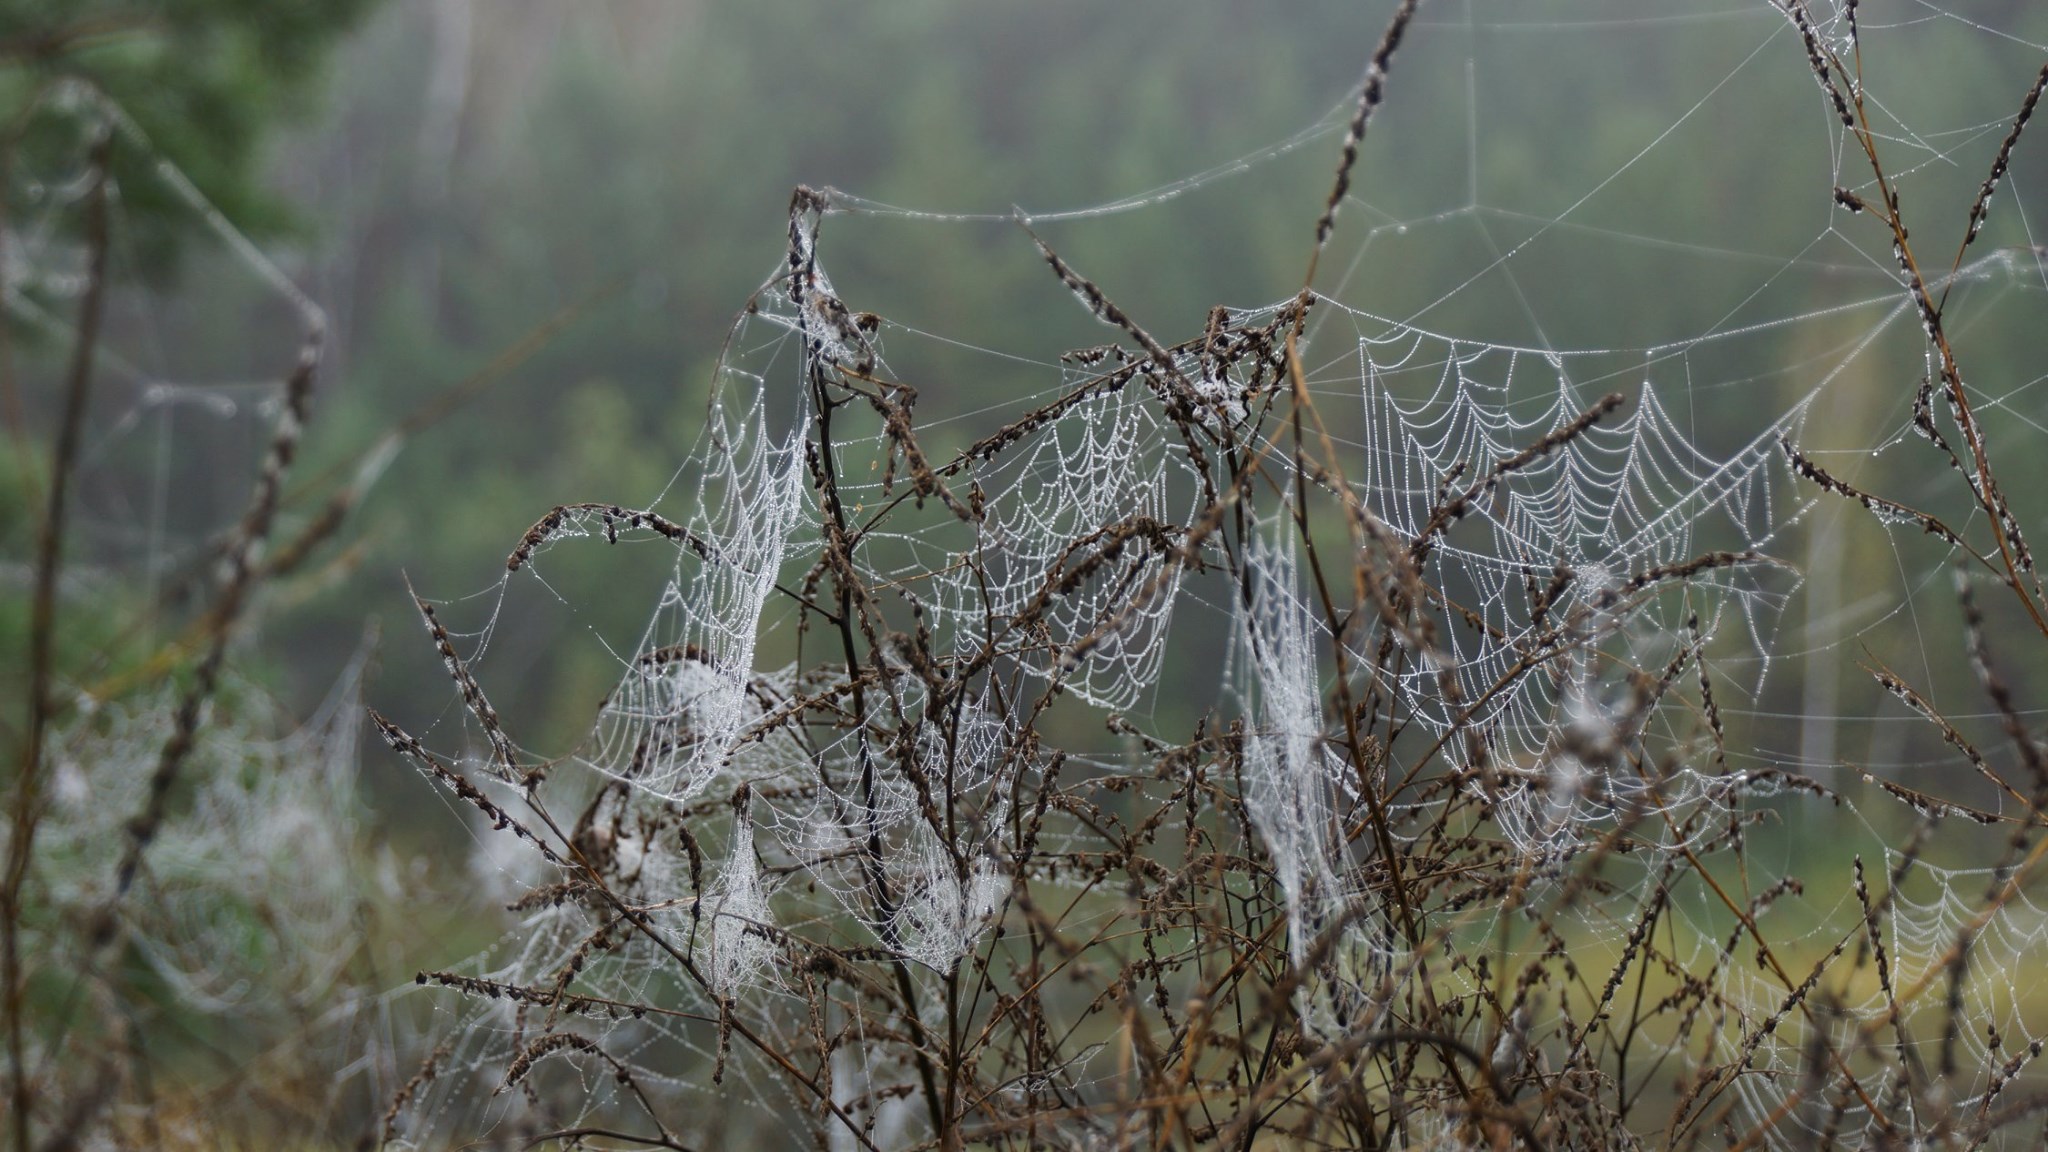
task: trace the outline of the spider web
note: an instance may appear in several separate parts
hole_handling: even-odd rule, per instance
[[[63,1139],[90,1142],[109,1132],[150,1130],[155,1140],[203,1142],[224,1131],[220,1118],[269,1107],[279,1086],[300,1075],[324,1080],[328,1108],[360,1089],[359,1067],[332,1078],[362,1048],[361,1022],[381,1016],[381,1036],[399,1050],[417,1048],[417,1033],[363,992],[357,969],[371,903],[399,886],[391,857],[366,851],[358,782],[361,691],[376,635],[371,630],[308,717],[299,718],[231,660],[188,730],[179,715],[190,690],[172,675],[205,633],[172,634],[187,603],[213,606],[244,547],[251,566],[290,551],[305,522],[291,509],[274,537],[285,546],[266,555],[234,505],[259,478],[260,445],[297,428],[277,365],[316,363],[327,317],[272,255],[234,226],[117,103],[82,81],[46,82],[18,122],[76,145],[52,150],[47,170],[16,151],[0,257],[0,297],[18,334],[8,349],[9,388],[62,378],[55,364],[80,338],[72,318],[91,291],[105,297],[65,533],[60,643],[95,655],[70,661],[59,721],[45,738],[50,763],[21,944],[40,980],[59,990],[25,1031],[25,1061],[59,1106],[112,1098],[104,1116],[83,1108]],[[209,1085],[202,1070],[176,1084],[218,1114],[183,1116],[125,1084],[78,1084],[76,1073],[119,1079],[101,1056],[81,1053],[155,1026],[164,1014],[197,1034],[232,1023],[220,1062],[258,1052],[257,1069]],[[137,823],[148,810],[166,744],[191,734],[175,806],[154,833],[130,892],[118,879]],[[177,231],[187,271],[207,283],[204,306],[153,278],[153,231]],[[260,311],[264,324],[239,323],[235,354],[219,357],[179,325],[223,313],[243,321]],[[92,282],[90,205],[103,178],[107,249],[102,283]],[[389,451],[369,457],[351,480],[358,497],[389,463]],[[91,158],[105,148],[120,164],[101,173]],[[96,936],[104,916],[115,948]]]
[[[1924,840],[1969,818],[1968,808],[1856,783],[1954,761],[1883,754],[1904,715],[1873,696],[1857,727],[1874,754],[1848,764],[1814,726],[1845,730],[1822,673],[1873,648],[1961,649],[1932,622],[1954,554],[1907,516],[1866,525],[1792,473],[1784,443],[1833,462],[1918,451],[1905,404],[1860,429],[1840,413],[1857,378],[1927,373],[1924,350],[1897,353],[1914,320],[1881,239],[1842,211],[1785,251],[1768,253],[1588,221],[1595,197],[1619,197],[1661,164],[1685,170],[1681,128],[1738,95],[1750,70],[1796,62],[1797,36],[1766,4],[1706,12],[1553,4],[1537,17],[1471,3],[1414,30],[1462,50],[1469,84],[1482,36],[1668,35],[1707,20],[1755,32],[1735,65],[1564,208],[1521,212],[1469,199],[1417,214],[1379,209],[1369,187],[1343,205],[1350,246],[1325,265],[1348,270],[1315,294],[1180,320],[1173,344],[1050,352],[988,349],[865,312],[827,278],[820,231],[883,216],[921,228],[1007,226],[1020,213],[929,214],[830,190],[793,211],[790,256],[738,319],[717,372],[706,432],[666,493],[641,505],[567,508],[536,525],[514,560],[536,573],[573,538],[659,537],[675,545],[675,573],[569,770],[586,774],[592,797],[581,826],[622,855],[662,934],[707,966],[710,994],[681,982],[640,935],[592,948],[588,918],[574,901],[537,910],[462,972],[500,988],[575,977],[573,1006],[436,998],[454,1045],[437,1078],[404,1103],[408,1146],[435,1146],[553,1013],[580,1011],[643,1087],[697,1092],[670,1071],[696,1060],[745,1079],[764,1125],[817,1116],[756,1058],[715,1038],[736,1002],[783,1044],[801,1040],[797,974],[774,965],[778,935],[867,940],[931,979],[1001,926],[1006,773],[1051,762],[1024,742],[1020,702],[1049,685],[1141,729],[1175,713],[1159,699],[1181,633],[1224,634],[1216,704],[1246,718],[1249,810],[1286,902],[1297,963],[1364,891],[1325,827],[1360,794],[1325,745],[1328,630],[1305,579],[1288,490],[1244,499],[1252,529],[1246,594],[1221,594],[1174,557],[1203,504],[1208,460],[1164,410],[1177,399],[1214,435],[1260,429],[1241,449],[1284,471],[1289,441],[1259,413],[1287,390],[1283,336],[1306,305],[1303,375],[1344,451],[1343,488],[1396,538],[1410,542],[1445,601],[1388,691],[1384,704],[1444,743],[1447,777],[1487,790],[1496,822],[1547,885],[1618,823],[1656,814],[1662,834],[1619,868],[1617,896],[1571,913],[1588,956],[1621,953],[1642,908],[1668,898],[1688,953],[1734,1018],[1784,1021],[1752,1043],[1735,1132],[1781,1113],[1818,1028],[1840,1044],[1898,1009],[1875,987],[1846,988],[1832,1018],[1787,1015],[1783,975],[1726,960],[1738,941],[1704,891],[1658,892],[1673,861],[1715,851],[1720,822],[1753,815],[1825,824],[1842,848],[1798,863],[1832,876],[1811,895],[1746,872],[1744,898],[1797,970],[1852,942],[1865,915],[1845,881],[1852,856],[1889,903],[1884,944],[1899,989],[1936,980],[1967,931],[1979,971],[2027,972],[2048,960],[2041,910],[2026,893],[1979,922],[2012,864],[1923,862]],[[862,524],[858,570],[919,642],[869,638],[908,668],[926,651],[964,660],[999,651],[1008,675],[954,715],[930,715],[914,687],[877,706],[969,737],[919,746],[917,772],[878,773],[862,726],[809,746],[773,721],[827,686],[840,638],[799,628],[794,602],[822,596],[834,557],[813,526]],[[1694,267],[1716,270],[1690,330],[1594,344],[1566,344],[1516,269],[1548,248],[1581,246],[1657,272],[1659,288],[1682,293]],[[1993,977],[1961,991],[1960,1064],[1985,1070],[1959,1108],[1988,1107],[2048,1024],[2013,984]],[[1385,925],[1361,917],[1300,999],[1313,1028],[1386,1010],[1386,983],[1423,979]],[[1898,119],[1873,89],[1906,188],[1976,164],[2010,124],[2007,92],[1920,124]],[[1004,400],[940,422],[916,457],[890,421],[910,413],[912,365],[941,344],[1025,385]],[[1862,50],[1922,48],[1929,37],[2044,51],[2013,28],[1920,1],[1860,8]],[[2007,246],[1958,269],[1954,307],[1984,314],[1986,329],[2022,324],[2048,285],[2034,248]],[[1157,211],[1342,132],[1329,118],[1256,153],[1154,190],[1073,211],[1020,214],[1031,227]],[[615,1114],[621,1095],[595,1063],[562,1095],[489,1109],[486,1130]],[[1823,550],[1874,531],[1902,586],[1845,606]],[[821,362],[871,386],[876,403],[842,409],[827,456],[807,453],[804,429],[821,415],[808,373]],[[1361,272],[1431,246],[1479,254],[1440,285],[1361,286]],[[2033,382],[1979,390],[1977,402],[2015,446],[2035,443],[2043,427],[2028,411]],[[975,797],[976,823],[945,844],[919,818],[921,777]],[[1604,656],[1516,679],[1538,636],[1565,618]],[[1769,1130],[1772,1148],[1830,1131],[1876,1142],[1884,1129],[1860,1103]],[[1596,752],[1640,737],[1673,767],[1645,784],[1598,772]],[[706,812],[731,804],[728,832],[687,846],[652,837],[659,810]],[[1694,669],[1645,732],[1626,731],[1642,671]],[[854,846],[871,840],[901,904],[877,922]],[[837,1076],[871,1094],[911,1075],[854,1047]],[[1078,1096],[1113,1075],[1107,1045],[1053,1077]],[[1789,664],[1804,695],[1795,751],[1772,707]],[[1105,772],[1145,763],[1126,746],[1071,747],[1064,754]],[[511,892],[555,877],[529,855],[492,858]],[[876,1142],[914,1138],[910,1103],[880,1106]],[[1861,194],[1845,133],[1833,132],[1829,176]],[[1524,1026],[1554,1042],[1574,1035],[1570,1019],[1540,1012]],[[1472,936],[1513,938],[1515,926],[1463,909]],[[1450,736],[1477,726],[1498,741],[1488,763]],[[1805,770],[1841,787],[1822,802],[1785,779]],[[1848,11],[1834,6],[1819,31],[1849,52]],[[1999,201],[2032,245],[2024,187]],[[838,477],[839,506],[819,506],[819,475]],[[1445,497],[1470,487],[1469,509],[1445,523]],[[1547,942],[1515,938],[1507,955],[1534,959]],[[1705,552],[1727,561],[1665,578]],[[1476,98],[1464,131],[1481,156]],[[681,1004],[666,1016],[621,1006]],[[1736,1044],[1717,1022],[1707,1043]]]

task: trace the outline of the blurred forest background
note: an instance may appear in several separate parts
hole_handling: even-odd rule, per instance
[[[1040,226],[1154,330],[1185,339],[1214,304],[1260,305],[1290,294],[1335,141],[1334,120],[1383,15],[1378,4],[1054,3],[994,8],[936,0],[865,9],[802,3],[389,3],[341,51],[314,117],[282,135],[268,171],[307,229],[293,271],[335,321],[318,444],[338,454],[367,444],[398,415],[514,355],[485,395],[396,460],[357,520],[349,575],[274,629],[300,700],[313,698],[356,641],[364,615],[403,609],[399,568],[435,598],[483,592],[523,528],[559,502],[653,500],[700,426],[706,386],[737,306],[777,262],[788,189],[805,182],[931,213],[1052,212],[1107,204],[1254,156],[1251,168],[1145,210]],[[1914,329],[1893,319],[1870,237],[1829,235],[1832,155],[1769,7],[1452,1],[1425,12],[1394,109],[1378,127],[1350,227],[1372,231],[1338,296],[1348,304],[1467,339],[1565,349],[1647,346],[1867,302],[1704,350],[1686,418],[1709,453],[1732,451],[1826,380],[1815,450],[1874,448],[1910,408]],[[831,267],[857,305],[971,348],[917,345],[901,370],[921,388],[920,415],[935,422],[1041,386],[1053,354],[1106,339],[1048,275],[1014,224],[851,217],[829,226]],[[1898,613],[1928,575],[1839,506],[1788,533],[1786,559],[1860,546],[1861,559],[1812,571],[1757,713],[1751,746],[1820,763],[1922,732],[1840,731],[1834,717],[1878,711],[1848,640],[1870,628],[1942,632],[1950,607],[1917,622]],[[571,747],[617,674],[611,650],[638,638],[660,571],[639,591],[614,595],[600,583],[559,589],[573,613],[533,586],[507,618],[536,631],[500,655],[492,689],[558,752]],[[2022,42],[1917,17],[1870,62],[1940,79],[1886,91],[1903,123],[1975,130],[1927,147],[1989,150],[2036,63],[2023,40],[2048,38],[2048,14],[2013,0],[1971,5],[1967,15]],[[1984,288],[1977,363],[2017,386],[2041,344],[2040,295],[2008,280]],[[1915,166],[1915,202],[1963,205],[1981,175],[1969,151]],[[214,302],[178,351],[215,365],[240,353],[249,321]],[[375,694],[401,713],[447,696],[430,661],[389,661]],[[1867,461],[1854,451],[1843,474],[1876,485],[1927,460]],[[2013,181],[2022,198],[2048,162],[2022,148]],[[1195,662],[1177,700],[1207,701],[1215,687]],[[1319,120],[1327,130],[1282,156],[1261,154]],[[616,562],[589,556],[588,580],[619,580]],[[183,460],[199,487],[207,458],[189,438]],[[2031,243],[2017,214],[1991,239]],[[1940,476],[1930,468],[1897,480],[1909,492]],[[1891,583],[1851,587],[1850,570]]]
[[[508,551],[549,507],[583,500],[653,507],[701,425],[710,377],[735,312],[782,258],[789,190],[801,182],[915,210],[834,216],[823,240],[841,294],[928,338],[900,338],[891,362],[920,389],[919,416],[971,440],[978,408],[1047,385],[1057,353],[1108,339],[1052,278],[1008,213],[1097,208],[1207,172],[1181,193],[1129,211],[1047,220],[1038,229],[1155,333],[1190,338],[1213,304],[1264,305],[1295,292],[1351,90],[1389,5],[1348,0],[842,4],[815,0],[163,0],[0,2],[0,114],[20,143],[6,180],[8,346],[0,487],[0,678],[9,748],[23,741],[32,556],[76,308],[78,209],[54,190],[86,173],[82,138],[52,78],[85,76],[328,318],[311,420],[281,516],[287,539],[340,491],[359,498],[313,558],[266,588],[236,643],[237,708],[294,724],[315,716],[367,653],[366,699],[419,732],[452,713],[448,680],[416,633],[405,581],[438,602],[467,645],[493,627],[480,675],[537,754],[570,752],[644,625],[664,571],[566,551],[542,580],[499,585]],[[1325,290],[1358,308],[1478,342],[1558,349],[1646,348],[1728,331],[1659,385],[1707,452],[1736,450],[1816,389],[1804,442],[1868,488],[1910,495],[1941,478],[1930,459],[1877,454],[1907,422],[1921,358],[1876,235],[1838,230],[1831,129],[1787,21],[1761,1],[1440,0],[1425,7],[1368,147]],[[68,710],[153,690],[178,667],[160,649],[191,617],[211,543],[241,512],[302,327],[288,300],[134,149],[116,140],[109,305],[79,454],[55,676]],[[1889,766],[1907,784],[1940,745],[1857,667],[1873,652],[1948,684],[1964,664],[1939,553],[1891,536],[1843,502],[1790,518],[1771,548],[1802,574],[1764,646],[1776,654],[1757,694],[1729,706],[1732,744],[1758,764]],[[1955,230],[2048,37],[2048,10],[2023,0],[1898,6],[1867,67],[1916,79],[1884,90],[1892,116],[1952,135],[1911,139],[1910,201]],[[467,824],[380,748],[368,750],[349,804],[352,979],[376,995],[489,940],[495,928],[467,898]],[[2036,239],[2022,210],[1995,218],[1987,248],[2021,255],[1966,289],[1968,364],[1995,387],[2005,487],[2032,496],[2048,484],[2045,394],[2023,391],[2048,352]],[[166,1042],[201,1101],[266,1044],[211,1025]],[[1153,710],[1191,718],[1215,696],[1214,662],[1188,658]],[[2013,164],[2016,201],[2048,177],[2048,150],[2022,144]],[[363,1076],[340,1096],[358,1122],[393,1085]],[[1341,390],[1348,330],[1323,328]],[[351,1141],[358,1129],[337,1119],[315,1140]],[[2024,695],[2048,667],[2014,667]]]

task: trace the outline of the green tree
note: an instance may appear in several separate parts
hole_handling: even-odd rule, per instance
[[[0,0],[0,118],[11,146],[14,173],[54,172],[78,164],[80,139],[112,109],[245,232],[273,231],[289,217],[262,177],[262,144],[281,118],[308,109],[329,51],[376,0]],[[133,149],[114,153],[114,176],[120,183],[132,241],[144,262],[161,270],[171,261],[191,218],[161,181],[123,178],[156,158]],[[5,190],[10,219],[40,193],[33,180],[9,177]]]

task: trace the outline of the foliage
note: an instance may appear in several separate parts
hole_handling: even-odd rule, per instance
[[[10,138],[14,179],[8,182],[6,216],[15,221],[32,215],[49,191],[33,179],[77,165],[82,138],[101,122],[105,103],[118,108],[155,150],[116,153],[113,173],[125,191],[129,236],[144,267],[162,271],[194,228],[186,202],[146,172],[159,155],[174,164],[221,211],[250,233],[274,232],[288,217],[265,185],[262,146],[282,117],[304,109],[323,78],[322,62],[338,40],[373,6],[372,0],[9,0],[0,7],[0,120]]]

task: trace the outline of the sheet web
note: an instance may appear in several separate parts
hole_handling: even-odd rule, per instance
[[[490,859],[524,916],[494,950],[422,978],[449,1042],[393,1106],[390,1133],[402,1147],[663,1122],[669,1098],[711,1091],[758,1126],[837,1147],[911,1145],[927,1134],[928,1055],[960,1035],[945,1006],[963,969],[1021,1004],[1044,933],[1095,940],[1146,904],[1144,870],[1131,865],[1123,904],[1105,893],[1103,821],[1198,806],[1172,773],[1229,747],[1241,825],[1213,828],[1245,870],[1220,887],[1284,928],[1283,996],[1312,1046],[1400,1034],[1419,1002],[1459,1004],[1490,1078],[1554,1108],[1580,1068],[1633,1080],[1660,1131],[1582,1117],[1554,1139],[1881,1147],[1905,1134],[2026,1143],[1990,1120],[2019,1098],[2048,1019],[2003,973],[2048,963],[2024,773],[2042,754],[2027,736],[1947,792],[1905,756],[1821,759],[1774,746],[1779,679],[1816,677],[1816,655],[1963,646],[1932,624],[1955,603],[1946,572],[1992,529],[1963,499],[1949,535],[1828,470],[1960,437],[1936,395],[1841,444],[1828,405],[1911,331],[1917,308],[1859,203],[1852,130],[1833,133],[1838,214],[1682,338],[1587,347],[1491,341],[1429,317],[1504,284],[1534,319],[1514,261],[1534,243],[1578,236],[1576,214],[1726,87],[1733,73],[1584,196],[1504,245],[1487,226],[1516,215],[1472,203],[1358,228],[1356,269],[1386,240],[1476,226],[1490,253],[1457,288],[1403,318],[1336,285],[1260,307],[1220,308],[1157,339],[1042,243],[1045,260],[1117,342],[1058,355],[945,344],[1037,382],[1016,400],[930,426],[896,367],[941,338],[861,307],[826,276],[832,231],[883,214],[935,229],[973,223],[827,191],[793,201],[788,260],[746,305],[720,362],[704,435],[660,500],[555,509],[517,545],[506,581],[544,574],[555,549],[650,536],[674,546],[675,571],[584,745],[538,780],[480,696],[491,671],[428,618],[476,724],[475,754],[440,758],[393,728],[385,736],[437,780],[488,778],[499,830],[525,828]],[[1091,1009],[1065,1004],[1060,1041],[1031,1033],[989,1041],[986,1116],[1044,1115],[988,1139],[1114,1146],[1134,1055],[1188,1042],[1170,1023],[1075,1039]],[[1845,510],[1862,516],[1904,591],[1815,624],[1813,539]],[[1886,36],[2023,37],[1927,3],[1809,13],[1814,43],[1845,54]],[[1991,100],[1962,126],[1884,122],[1898,180],[1995,148],[2012,111]],[[2047,283],[2031,250],[2008,247],[1963,263],[1944,289],[1994,320],[2036,308]],[[1022,223],[1154,210],[1346,128],[1342,120],[1156,192]],[[1228,640],[1193,743],[1158,697],[1189,688],[1172,654],[1219,630]],[[1448,842],[1486,882],[1428,886],[1422,908],[1389,896],[1388,854],[1419,867]],[[1505,1119],[1467,1104],[1407,1116],[1413,1146],[1453,1146]],[[2039,439],[2025,384],[1977,393],[1986,426],[2018,447]],[[1679,284],[1689,262],[1726,264],[1727,249],[1609,230],[1602,241],[1656,254]],[[1152,959],[1136,967],[1169,1019],[1215,975]],[[1938,716],[1932,738],[1960,748],[2009,717],[1982,710]],[[1801,26],[1764,4],[1756,54],[1798,57]],[[1908,688],[1861,716],[1880,735],[1935,708]],[[1701,428],[1700,407],[1757,397],[1737,435]],[[1628,993],[1655,1006],[1619,1038],[1601,1028]],[[1779,290],[1808,273],[1833,290],[1820,304]],[[1826,827],[1826,848],[1759,828]],[[1686,16],[1614,17],[1637,33]],[[1361,584],[1356,613],[1326,605]],[[1346,224],[1376,209],[1341,199]],[[1942,368],[1914,350],[1909,374]]]

